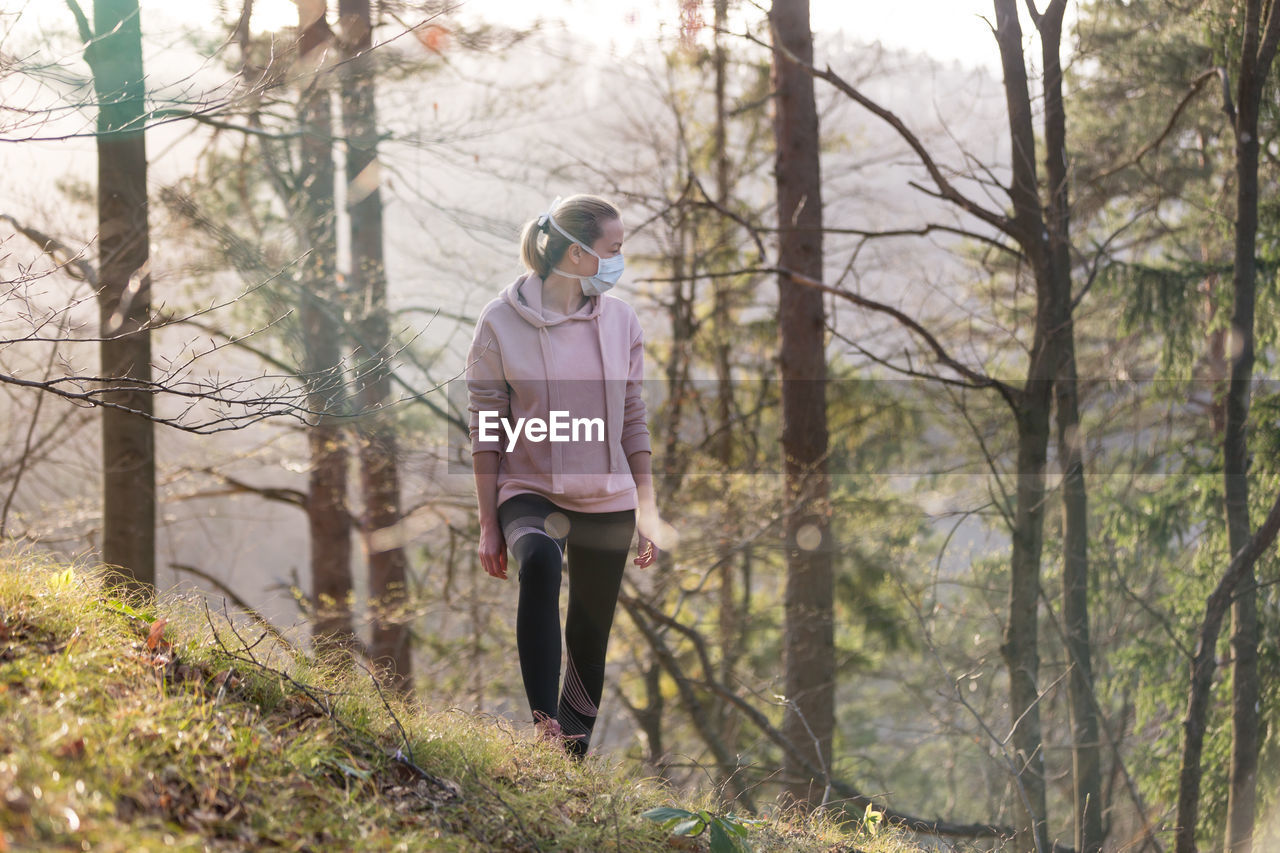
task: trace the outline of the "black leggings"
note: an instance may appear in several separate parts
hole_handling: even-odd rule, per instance
[[[535,722],[547,718],[556,718],[568,740],[565,748],[578,757],[585,754],[595,722],[603,687],[607,646],[620,586],[635,527],[635,510],[589,513],[562,509],[543,496],[523,492],[504,501],[497,509],[506,543],[519,565],[520,592],[516,623],[517,643],[524,686]],[[561,689],[560,585],[566,542],[569,573],[569,601],[564,636],[567,649],[567,672]]]

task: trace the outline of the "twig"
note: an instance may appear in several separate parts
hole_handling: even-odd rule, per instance
[[[1087,679],[1087,694],[1094,711],[1098,716],[1101,727],[1114,756],[1115,762],[1125,782],[1126,789],[1138,814],[1146,842],[1155,847],[1157,853],[1162,853],[1162,849],[1155,835],[1153,822],[1148,818],[1145,804],[1132,777],[1126,767],[1121,754],[1119,742],[1113,733],[1110,723],[1097,696],[1092,679]],[[1040,595],[1056,631],[1064,646],[1070,649],[1065,630],[1046,592],[1042,586]],[[1069,669],[1080,665],[1073,653]]]
[[[30,462],[33,451],[33,439],[38,423],[45,395],[39,394],[36,399],[24,439],[22,451],[18,461],[17,469],[12,475],[9,489],[0,514],[0,540],[4,537],[11,508],[24,474]],[[57,346],[51,348],[49,359],[45,369],[45,381],[52,375],[52,369],[58,353]],[[62,326],[65,328],[65,315]]]
[[[673,677],[709,689],[735,706],[764,734],[795,759],[798,765],[813,778],[823,778],[824,774],[783,733],[773,726],[762,712],[710,674],[705,662],[709,660],[705,641],[697,631],[667,616],[643,600],[629,596],[621,596],[619,600],[629,611],[634,608],[655,621],[673,628],[688,637],[694,644],[707,672],[707,679],[700,681],[688,678],[681,673],[672,673]],[[921,834],[961,838],[1009,838],[1016,833],[1012,827],[988,823],[963,824],[937,819],[927,819],[905,814],[876,803],[873,798],[859,792],[850,783],[832,777],[829,784],[854,808],[865,809],[868,805],[884,814],[886,820]],[[1074,853],[1072,848],[1055,844],[1053,853]],[[999,741],[992,732],[993,739]]]
[[[914,151],[938,188],[936,195],[952,202],[968,213],[1016,239],[1018,235],[1013,223],[1006,215],[988,210],[970,199],[952,185],[921,141],[896,114],[867,97],[854,86],[846,81],[829,67],[822,71],[797,56],[784,46],[770,44],[749,33],[738,33],[740,37],[763,47],[793,63],[812,76],[826,81],[891,126]]]
[[[420,767],[401,749],[388,757],[373,739],[354,729],[340,718],[335,709],[334,700],[343,696],[340,692],[327,690],[303,683],[284,671],[262,662],[252,653],[252,649],[262,638],[251,645],[246,643],[235,627],[234,622],[224,609],[224,616],[230,629],[240,642],[245,655],[228,647],[214,624],[207,602],[204,603],[206,619],[214,640],[226,657],[234,661],[253,666],[284,681],[315,704],[329,721],[354,743],[365,747],[370,753],[389,758],[413,772],[418,778],[435,786],[451,799],[461,798],[461,790],[455,783],[432,774]],[[388,711],[407,744],[407,736],[397,717],[388,706]]]
[[[1214,67],[1203,72],[1193,81],[1173,112],[1164,128],[1158,136],[1146,144],[1131,158],[1093,177],[1089,182],[1090,187],[1114,175],[1119,172],[1137,165],[1149,153],[1159,147],[1172,131],[1182,113],[1208,80],[1226,72],[1222,68]]]
[[[209,573],[193,566],[171,562],[168,566],[172,569],[194,575],[199,578],[214,586],[235,604],[241,611],[270,632],[273,638],[291,650],[296,650],[282,632],[278,629],[259,611],[251,606],[225,582]]]

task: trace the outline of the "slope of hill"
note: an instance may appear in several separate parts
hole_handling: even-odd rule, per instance
[[[694,803],[620,765],[592,757],[580,763],[503,722],[452,711],[435,712],[380,693],[365,672],[345,676],[298,653],[251,622],[192,599],[166,599],[155,605],[125,600],[104,584],[102,573],[21,555],[0,561],[0,849],[130,850],[184,849],[630,851],[723,849],[705,831],[698,838],[675,837],[643,813],[660,806],[717,812],[713,791]],[[865,850],[869,853],[903,853],[917,849],[890,831],[870,832],[847,818],[775,814],[741,830],[755,851]]]

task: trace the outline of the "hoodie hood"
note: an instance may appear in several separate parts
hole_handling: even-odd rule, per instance
[[[593,320],[598,318],[602,309],[602,301],[600,296],[588,297],[588,304],[575,313],[565,315],[555,314],[550,317],[543,314],[542,294],[543,280],[534,273],[525,273],[504,289],[502,296],[526,322],[537,328],[545,328],[565,322],[577,320]]]

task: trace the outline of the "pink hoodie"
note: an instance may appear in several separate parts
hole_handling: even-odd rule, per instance
[[[641,388],[643,372],[642,332],[636,313],[627,303],[609,295],[591,297],[579,312],[565,316],[542,308],[542,279],[529,272],[512,283],[480,312],[467,364],[472,453],[494,449],[499,452],[498,503],[524,491],[542,495],[563,508],[589,512],[605,512],[637,508],[635,484],[626,458],[632,453],[651,449]],[[522,417],[551,421],[553,411],[568,413],[560,418],[603,420],[603,441],[599,429],[580,429],[577,441],[536,441],[522,433],[513,442],[508,432]],[[486,416],[490,441],[481,440],[481,412],[494,412],[508,424],[494,429],[496,417]]]

